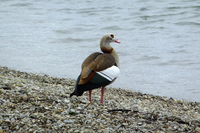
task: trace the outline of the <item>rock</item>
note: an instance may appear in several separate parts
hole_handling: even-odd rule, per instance
[[[64,99],[65,104],[66,103],[70,103],[70,100],[66,99]]]
[[[122,123],[123,126],[127,126],[129,124],[127,123]]]
[[[64,120],[63,122],[67,124],[70,124],[75,122],[72,120]]]
[[[81,107],[77,107],[77,110],[82,110],[82,108]]]

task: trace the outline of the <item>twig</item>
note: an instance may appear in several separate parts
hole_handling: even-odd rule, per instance
[[[108,110],[108,112],[113,112],[120,111],[125,112],[132,111],[128,109],[111,109],[113,110]]]
[[[92,102],[89,103],[85,106],[83,110],[87,108],[91,103]]]

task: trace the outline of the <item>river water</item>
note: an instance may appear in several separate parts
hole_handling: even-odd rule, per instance
[[[80,71],[80,67],[82,62],[90,53],[99,51],[99,42],[101,37],[106,33],[113,33],[121,42],[121,44],[112,44],[118,53],[120,58],[121,70],[119,78],[110,87],[117,87],[150,94],[165,96],[192,101],[200,102],[200,0],[175,0],[171,1],[151,0],[117,0],[106,0],[48,0],[37,1],[33,0],[0,0],[0,65],[5,66],[22,71],[31,72],[42,74],[47,74],[52,76],[76,79]]]

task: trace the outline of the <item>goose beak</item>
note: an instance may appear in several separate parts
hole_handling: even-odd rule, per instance
[[[122,43],[120,41],[116,40],[114,40],[114,42],[118,43]]]

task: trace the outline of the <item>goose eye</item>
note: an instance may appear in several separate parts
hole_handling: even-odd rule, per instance
[[[114,35],[113,34],[109,35],[113,38],[114,38]]]

